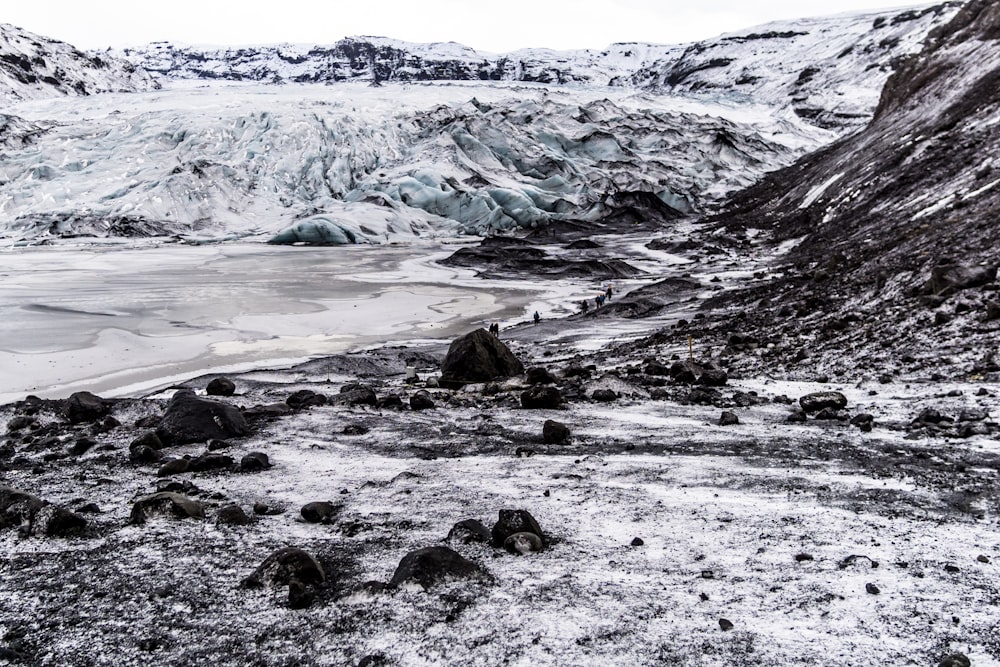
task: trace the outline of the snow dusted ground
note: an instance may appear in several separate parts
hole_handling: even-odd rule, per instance
[[[265,451],[275,467],[257,473],[203,472],[157,477],[158,464],[129,464],[129,443],[163,410],[163,398],[119,401],[113,412],[121,427],[93,429],[96,444],[82,453],[66,453],[90,427],[65,427],[56,402],[33,414],[46,437],[8,431],[2,482],[73,509],[95,502],[87,534],[77,538],[19,537],[13,528],[0,532],[0,642],[27,664],[114,665],[178,664],[291,665],[377,664],[398,665],[832,665],[855,664],[934,665],[946,654],[962,651],[978,667],[1000,666],[996,624],[1000,447],[994,437],[948,438],[908,426],[925,407],[953,415],[973,408],[997,415],[1000,384],[950,383],[900,377],[893,382],[793,382],[761,376],[732,379],[720,394],[741,424],[719,426],[720,407],[685,401],[686,388],[651,381],[641,369],[650,354],[665,362],[688,345],[682,329],[665,345],[629,354],[621,343],[690,316],[694,303],[743,279],[732,252],[700,260],[648,249],[626,236],[601,251],[659,270],[656,279],[687,274],[697,282],[657,315],[644,320],[575,315],[531,325],[505,319],[502,337],[524,362],[552,369],[569,399],[564,410],[520,409],[524,378],[452,392],[426,386],[437,406],[420,411],[326,404],[275,419],[217,451],[238,460],[250,451]],[[425,385],[404,383],[404,366],[415,365],[422,381],[434,376],[447,340],[318,359],[287,369],[233,375],[238,393],[227,402],[246,407],[279,403],[303,388],[334,397],[349,382],[368,382],[381,398],[393,392],[405,401]],[[480,544],[450,544],[485,570],[493,581],[450,581],[424,592],[413,587],[377,592],[408,551],[441,544],[457,521],[475,518],[490,527],[501,509],[526,509],[537,518],[551,545],[543,552],[520,557]],[[307,610],[287,609],[285,588],[243,589],[238,585],[276,548],[303,547],[319,559],[330,579]],[[869,434],[840,421],[786,422],[793,407],[779,401],[827,389],[843,391],[851,414],[872,413],[875,427]],[[206,520],[157,517],[142,526],[128,525],[132,501],[169,483],[206,506]],[[234,502],[249,513],[256,502],[269,509],[244,528],[215,524],[219,509]],[[305,523],[298,511],[307,502],[329,500],[341,507],[330,524]],[[546,419],[559,420],[573,431],[570,444],[546,445],[540,435]],[[0,406],[0,424],[26,414],[26,404]],[[164,448],[166,457],[201,454],[204,444]],[[744,249],[739,268],[751,270],[767,259]],[[593,364],[590,378],[572,381],[566,368]],[[613,404],[590,399],[596,388],[616,391]],[[209,376],[184,383],[202,393]],[[613,305],[634,285],[621,284]],[[575,286],[592,294],[598,284]]]

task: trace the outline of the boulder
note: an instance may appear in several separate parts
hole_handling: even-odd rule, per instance
[[[246,435],[249,431],[248,425],[241,412],[233,406],[216,401],[197,397],[192,390],[182,389],[177,392],[169,402],[165,413],[155,433],[163,443],[169,445],[176,445],[207,441],[214,438],[240,437]]]
[[[453,341],[441,367],[442,373],[439,383],[441,387],[455,389],[470,383],[481,383],[504,377],[519,375],[525,371],[523,365],[503,342],[483,329],[478,329]]]
[[[236,385],[232,380],[224,377],[217,377],[210,381],[206,387],[206,393],[211,396],[219,396],[227,397],[235,395]]]
[[[478,519],[468,519],[459,522],[454,525],[448,535],[447,541],[467,544],[476,542],[481,543],[491,543],[491,535],[490,530],[483,525]]]
[[[415,411],[430,409],[435,408],[435,403],[428,392],[424,390],[420,390],[410,397],[409,402],[411,409]]]
[[[67,400],[65,406],[65,415],[70,422],[76,424],[96,421],[104,417],[110,412],[111,404],[104,399],[89,392],[84,391],[72,394]]]
[[[373,387],[369,385],[360,383],[350,383],[341,387],[339,395],[336,397],[335,402],[352,406],[365,405],[376,406],[378,402],[377,395]]]
[[[734,413],[730,411],[722,411],[719,421],[719,426],[731,426],[740,424],[738,416]]]
[[[669,373],[670,378],[678,383],[685,384],[695,384],[703,371],[701,366],[692,361],[677,361],[670,366]]]
[[[235,465],[235,461],[233,457],[227,455],[214,452],[206,452],[190,460],[190,471],[195,472],[202,472],[212,470],[224,470],[232,469]]]
[[[141,498],[134,502],[129,523],[136,525],[144,524],[149,517],[156,514],[172,516],[178,518],[192,518],[201,519],[205,518],[204,506],[179,493],[165,491],[152,494]]]
[[[254,572],[242,581],[242,586],[246,588],[261,588],[266,585],[275,587],[289,586],[288,603],[290,608],[297,609],[306,608],[312,604],[314,588],[322,585],[327,581],[324,569],[317,559],[302,549],[294,547],[287,547],[278,550],[269,555]]]
[[[610,389],[597,389],[592,392],[591,396],[592,400],[599,402],[614,402],[620,397],[616,392]]]
[[[705,368],[698,379],[698,383],[705,386],[716,387],[727,385],[728,380],[728,374],[723,370],[715,368]]]
[[[520,555],[525,555],[532,552],[537,552],[543,550],[543,544],[541,538],[536,534],[532,532],[518,532],[507,537],[504,542],[504,549],[510,553]]]
[[[223,507],[218,510],[216,517],[216,525],[242,526],[249,525],[252,520],[239,505],[232,504]]]
[[[288,397],[285,402],[291,409],[299,410],[315,406],[319,406],[327,404],[329,399],[324,395],[307,389],[303,389],[295,392]]]
[[[271,464],[266,453],[254,451],[249,453],[242,457],[239,466],[240,472],[256,472],[270,468]]]
[[[499,510],[499,517],[492,529],[491,534],[493,546],[497,548],[503,548],[508,537],[515,534],[524,532],[533,533],[545,542],[545,537],[539,525],[532,515],[526,510],[505,510]]]
[[[303,518],[310,523],[330,523],[336,518],[341,508],[333,503],[326,501],[317,501],[308,503],[301,508],[300,513]]]
[[[161,465],[157,472],[157,477],[165,477],[177,474],[188,472],[190,468],[190,459],[185,457],[179,457],[168,460]]]
[[[389,583],[394,588],[409,582],[417,583],[425,590],[446,579],[483,578],[487,576],[478,564],[465,558],[447,546],[433,546],[412,551],[402,558]]]
[[[520,399],[522,407],[528,409],[556,409],[562,406],[563,401],[562,396],[559,390],[553,386],[546,386],[536,385],[521,393]]]
[[[528,383],[533,385],[540,384],[555,384],[557,380],[551,373],[549,370],[543,367],[532,367],[527,370],[526,375],[526,379]]]
[[[807,394],[799,399],[799,403],[803,411],[807,413],[817,412],[829,407],[834,410],[839,410],[847,407],[847,399],[842,393],[834,391],[826,391]]]
[[[568,444],[571,434],[570,429],[564,424],[560,422],[552,420],[546,420],[543,425],[543,442],[546,444]]]

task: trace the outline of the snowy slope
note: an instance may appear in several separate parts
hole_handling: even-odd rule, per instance
[[[110,91],[137,91],[154,89],[159,86],[148,73],[128,62],[106,55],[88,55],[65,43],[39,36],[7,24],[0,24],[0,103],[65,95],[85,95]]]
[[[709,99],[734,97],[791,109],[798,115],[820,126],[835,130],[856,129],[866,124],[874,111],[882,85],[901,58],[919,51],[927,32],[949,21],[962,5],[958,1],[917,9],[855,14],[772,23],[690,45],[679,54],[669,56],[637,71],[626,82],[658,93],[687,94]]]

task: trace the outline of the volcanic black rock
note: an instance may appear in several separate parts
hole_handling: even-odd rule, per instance
[[[439,382],[440,386],[447,388],[458,388],[466,384],[485,382],[499,378],[520,375],[525,371],[523,365],[503,342],[483,329],[479,329],[453,341],[442,365],[442,374]]]
[[[479,565],[465,558],[450,548],[442,546],[435,546],[414,550],[402,558],[389,583],[392,586],[397,587],[407,582],[415,582],[427,590],[444,579],[453,578],[461,579],[486,576]]]
[[[207,441],[214,438],[240,437],[247,434],[249,430],[246,420],[238,409],[230,405],[212,400],[197,397],[192,390],[181,389],[175,394],[168,404],[165,414],[156,430],[156,434],[165,445],[176,445]]]

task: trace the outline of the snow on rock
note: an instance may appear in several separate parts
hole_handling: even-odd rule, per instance
[[[39,36],[8,24],[0,24],[0,102],[9,103],[13,101],[71,95],[76,96],[111,91],[138,91],[158,88],[159,84],[144,70],[126,61],[107,55],[88,55],[66,43]]]

